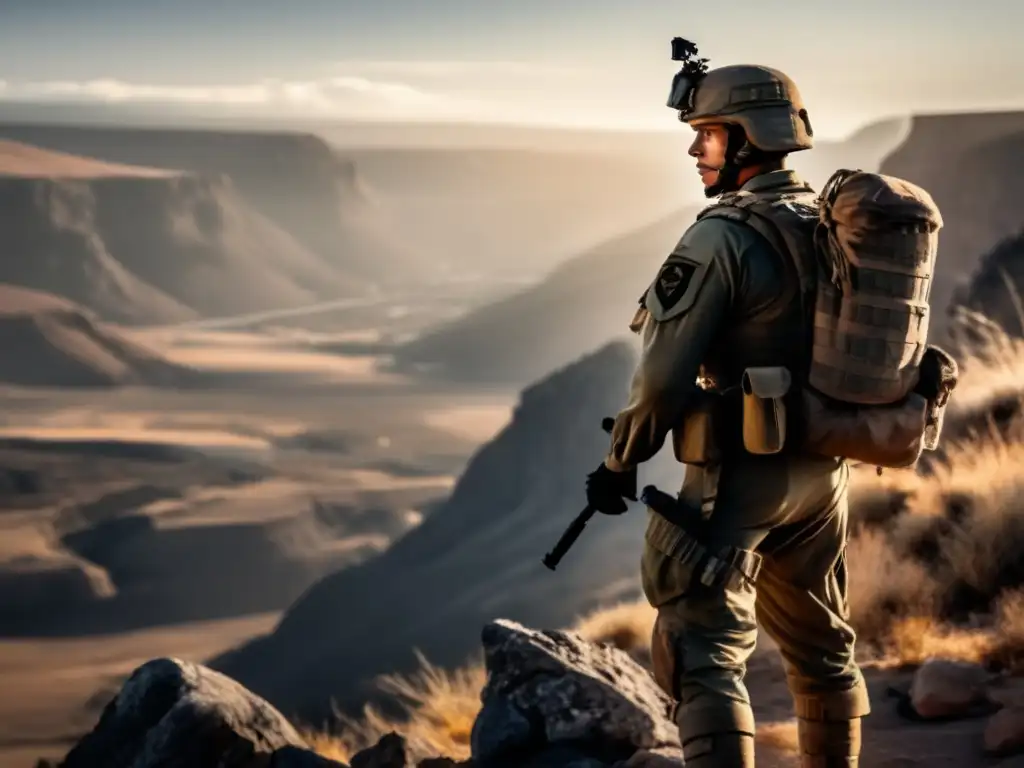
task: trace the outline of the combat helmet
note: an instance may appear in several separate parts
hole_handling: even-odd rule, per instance
[[[694,126],[711,123],[733,124],[742,127],[751,146],[764,153],[787,153],[813,148],[813,131],[799,91],[792,79],[778,70],[758,65],[729,65],[707,71],[707,59],[696,58],[697,50],[695,45],[681,38],[674,38],[672,59],[684,63],[674,80],[668,106],[678,111],[680,120]]]

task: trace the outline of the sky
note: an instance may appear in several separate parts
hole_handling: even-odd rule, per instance
[[[0,98],[12,101],[74,101],[167,106],[186,112],[319,119],[464,121],[664,130],[678,129],[675,114],[664,105],[676,66],[670,59],[670,39],[678,35],[695,41],[713,65],[756,63],[779,68],[797,81],[818,136],[841,137],[872,120],[911,113],[1024,108],[1024,56],[1017,37],[1024,26],[1024,3],[999,0],[862,0],[853,4],[818,0],[731,0],[725,4],[683,0],[0,0]]]

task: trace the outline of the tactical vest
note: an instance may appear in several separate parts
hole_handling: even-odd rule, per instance
[[[848,457],[881,466],[909,466],[916,462],[922,450],[936,447],[942,412],[956,381],[956,363],[943,351],[927,345],[929,294],[942,218],[927,192],[898,178],[841,169],[832,176],[819,196],[811,188],[729,192],[698,215],[725,218],[750,226],[770,244],[793,272],[793,290],[779,297],[779,304],[798,302],[803,324],[793,343],[799,348],[793,378],[800,391],[801,447],[812,452]],[[922,365],[925,371],[939,370],[943,380],[921,382]]]

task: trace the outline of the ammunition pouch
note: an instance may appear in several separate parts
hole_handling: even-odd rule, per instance
[[[673,429],[672,434],[673,451],[677,461],[684,464],[702,467],[717,463],[722,459],[722,447],[719,437],[722,427],[720,396],[701,391],[695,398],[695,405],[689,409],[681,425]]]
[[[713,550],[704,543],[703,522],[698,512],[688,509],[680,500],[652,486],[645,486],[640,498],[652,513],[649,517],[645,540],[651,547],[688,567],[690,581],[683,594],[700,587],[737,591],[747,584],[755,584],[764,559],[754,551],[726,545]]]
[[[787,418],[786,399],[790,389],[792,376],[786,367],[756,367],[746,369],[741,379],[742,399],[742,428],[743,446],[748,453],[760,455],[779,453],[785,447]]]
[[[791,396],[792,376],[786,367],[755,367],[745,370],[739,385],[723,390],[698,390],[681,424],[672,430],[672,441],[675,458],[681,463],[701,467],[716,465],[727,459],[744,455],[766,455],[779,453],[785,449],[787,429],[787,402]]]

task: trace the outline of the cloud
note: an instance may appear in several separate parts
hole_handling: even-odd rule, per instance
[[[108,103],[145,102],[153,103],[270,109],[285,108],[302,110],[311,115],[345,117],[401,117],[427,110],[441,116],[454,116],[473,109],[474,104],[453,95],[421,88],[395,80],[383,80],[351,75],[340,75],[331,77],[303,80],[265,79],[251,83],[224,85],[171,85],[136,83],[115,79],[72,80],[0,83],[0,99],[47,101],[72,99]]]
[[[461,60],[345,60],[334,62],[332,66],[336,71],[370,73],[416,79],[423,78],[458,78],[485,76],[506,76],[536,78],[543,78],[579,75],[587,70],[562,64],[531,61]]]
[[[23,97],[44,99],[79,98],[109,102],[146,101],[244,104],[260,104],[269,102],[269,93],[266,87],[258,84],[238,86],[171,86],[139,84],[112,79],[97,79],[86,81],[48,81],[13,84],[9,90],[11,94]]]

